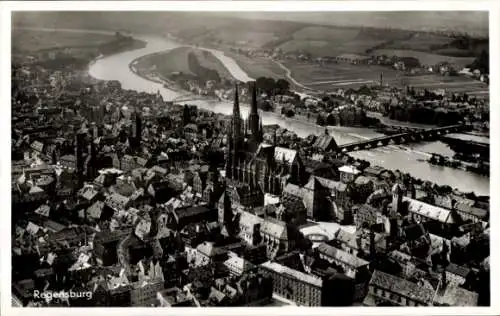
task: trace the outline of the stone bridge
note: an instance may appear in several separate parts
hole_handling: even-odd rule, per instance
[[[189,94],[184,94],[186,95],[181,95],[172,100],[173,103],[179,103],[192,101],[203,100],[205,96],[201,96]]]
[[[470,127],[463,125],[453,125],[451,126],[441,127],[429,129],[411,130],[407,132],[365,140],[346,144],[338,146],[336,152],[342,152],[344,153],[361,150],[365,150],[390,145],[406,144],[412,142],[429,141],[434,140],[446,134],[461,132],[470,129]]]

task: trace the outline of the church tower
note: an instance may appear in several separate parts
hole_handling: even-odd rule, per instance
[[[402,192],[403,194],[401,187],[397,182],[393,187],[392,190],[392,210],[397,213],[401,212],[402,204]]]
[[[140,151],[141,147],[142,133],[142,119],[140,113],[136,112],[135,115],[135,120],[134,139],[134,144],[136,148],[134,148],[138,151]]]
[[[75,160],[76,168],[76,172],[78,179],[79,187],[83,183],[84,165],[84,156],[83,158],[84,150],[84,146],[85,138],[86,134],[80,129],[76,131],[75,144],[75,154],[76,162]]]
[[[228,136],[228,153],[226,159],[226,177],[231,179],[235,177],[235,172],[238,165],[241,159],[241,155],[243,151],[243,141],[244,143],[242,125],[243,121],[241,117],[239,105],[238,85],[235,83],[235,92],[233,110]]]
[[[232,235],[234,230],[233,229],[233,214],[231,198],[229,191],[226,186],[222,195],[219,200],[218,205],[218,220],[219,224],[222,229],[222,234],[228,236]]]
[[[251,89],[252,93],[250,113],[248,118],[248,122],[251,134],[251,139],[252,145],[255,150],[262,141],[263,136],[260,118],[259,118],[257,102],[257,91],[256,84],[254,81],[251,85]]]
[[[86,175],[87,179],[94,179],[97,175],[97,151],[96,147],[95,140],[92,134],[91,133],[90,140],[90,141],[87,158],[85,162]]]

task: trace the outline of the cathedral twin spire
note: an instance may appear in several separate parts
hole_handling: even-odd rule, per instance
[[[251,106],[248,120],[244,121],[241,116],[239,102],[239,96],[238,85],[236,82],[235,87],[233,110],[230,129],[228,137],[229,146],[226,167],[226,174],[230,177],[235,175],[235,170],[241,159],[244,159],[244,152],[253,151],[257,149],[262,140],[262,124],[260,120],[257,107],[256,88],[255,82],[251,84],[251,91],[252,97],[251,102]],[[249,128],[251,137],[247,143],[245,143],[245,139]]]
[[[258,111],[257,100],[256,83],[254,82],[250,84],[251,86],[251,95],[252,93],[250,112],[247,121],[243,122],[240,111],[239,103],[239,99],[238,84],[235,84],[235,94],[233,107],[232,122],[232,134],[233,139],[241,137],[242,132],[246,134],[248,128],[251,135],[251,140],[256,143],[262,142],[262,123],[259,116]]]

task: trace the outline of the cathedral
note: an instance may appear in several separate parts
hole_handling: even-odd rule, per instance
[[[276,146],[275,140],[273,144],[264,143],[262,121],[259,116],[257,104],[257,95],[255,81],[250,86],[252,95],[250,112],[247,120],[242,119],[239,106],[238,85],[235,86],[234,106],[227,137],[227,147],[225,171],[228,184],[236,186],[249,186],[252,190],[259,189],[264,193],[270,193],[279,196],[287,183],[301,184],[304,180],[305,174],[305,168],[296,150]]]

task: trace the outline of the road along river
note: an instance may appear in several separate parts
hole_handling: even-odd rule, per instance
[[[398,169],[411,174],[415,177],[442,185],[447,185],[465,192],[472,191],[479,195],[489,195],[489,177],[477,175],[472,173],[441,166],[431,165],[421,160],[429,158],[429,152],[452,155],[452,151],[444,144],[440,142],[429,142],[403,146],[389,146],[366,151],[361,151],[350,153],[353,157],[366,160],[375,165],[394,170]],[[144,35],[133,35],[148,44],[145,48],[120,53],[98,59],[89,64],[89,74],[98,79],[119,81],[124,89],[132,89],[137,91],[155,93],[159,91],[165,100],[172,100],[183,93],[170,90],[166,88],[161,84],[149,81],[135,74],[133,70],[133,65],[128,66],[137,58],[150,54],[175,48],[183,45],[163,37]],[[310,134],[319,134],[324,132],[324,128],[311,123],[291,119],[287,119],[273,113],[262,113],[263,124],[277,124],[294,132],[299,136],[304,137]],[[329,127],[330,135],[334,136],[338,144],[342,144],[359,140],[373,138],[381,135],[368,128]],[[234,60],[226,56],[223,52],[211,49],[204,49],[212,52],[226,67],[235,78],[245,82],[252,79],[242,70]],[[201,108],[224,114],[230,114],[232,110],[232,104],[228,102],[198,100],[188,102]],[[248,112],[248,106],[242,106],[242,115],[246,116]],[[95,32],[88,30],[67,30],[71,32]],[[98,30],[94,33],[103,33]],[[54,29],[44,29],[50,31]]]

